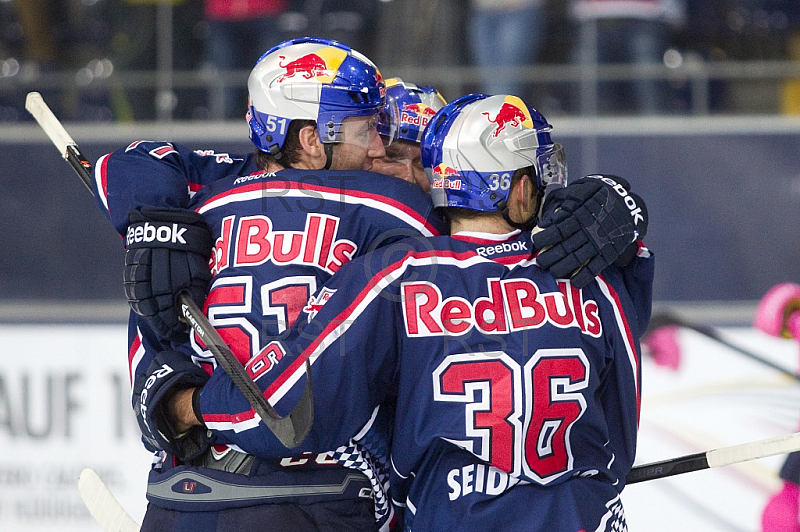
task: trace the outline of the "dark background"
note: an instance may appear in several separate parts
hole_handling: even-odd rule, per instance
[[[572,180],[592,171],[614,174],[627,178],[650,207],[650,229],[645,242],[656,254],[655,300],[660,301],[756,301],[773,285],[786,281],[800,282],[800,232],[797,221],[800,210],[800,166],[797,154],[800,143],[800,132],[748,133],[744,126],[741,133],[653,133],[643,121],[642,134],[615,134],[612,126],[607,136],[587,137],[576,134],[559,135],[556,120],[553,135],[565,145]],[[2,272],[0,276],[0,302],[32,300],[122,300],[121,265],[123,260],[122,241],[73,171],[41,133],[42,141],[0,144],[0,194]],[[184,140],[168,136],[193,148],[207,148],[234,153],[250,151],[250,143],[213,138]],[[124,141],[102,142],[78,141],[90,161],[139,137]],[[104,138],[101,129],[95,137]]]

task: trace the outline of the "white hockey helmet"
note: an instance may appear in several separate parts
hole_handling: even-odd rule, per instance
[[[385,85],[379,70],[368,58],[347,46],[333,40],[305,37],[284,42],[266,52],[257,62],[248,79],[249,103],[247,118],[251,140],[259,150],[275,155],[283,146],[291,120],[304,119],[316,121],[320,140],[324,143],[341,142],[340,127],[345,118],[376,115],[381,111],[385,98]]]
[[[438,111],[424,131],[421,149],[422,162],[431,185],[432,201],[436,207],[456,207],[488,212],[503,210],[509,195],[512,175],[518,169],[533,166],[536,171],[536,183],[541,191],[548,185],[556,183],[565,184],[567,176],[566,161],[562,145],[552,141],[550,134],[552,128],[543,115],[516,96],[502,95],[469,94],[454,100]]]

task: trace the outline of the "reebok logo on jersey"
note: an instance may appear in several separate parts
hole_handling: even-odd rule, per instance
[[[183,237],[188,228],[179,228],[177,223],[158,225],[154,225],[146,222],[142,224],[129,225],[126,236],[126,244],[129,248],[132,244],[139,243],[149,243],[154,242],[178,244],[188,244]]]
[[[482,256],[485,257],[503,253],[529,251],[526,242],[518,241],[517,242],[497,244],[497,245],[476,248],[477,253]]]

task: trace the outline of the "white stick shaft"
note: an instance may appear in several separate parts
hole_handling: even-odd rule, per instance
[[[706,457],[710,468],[718,467],[743,462],[776,455],[789,453],[800,450],[800,433],[796,433],[728,447],[715,450],[708,451]]]
[[[25,108],[32,115],[60,152],[63,158],[68,158],[67,145],[77,146],[75,142],[68,133],[38,92],[31,92],[27,95]]]
[[[86,468],[79,474],[78,485],[79,493],[86,507],[97,522],[105,532],[138,532],[141,528],[126,511],[113,495],[100,478],[92,469]]]

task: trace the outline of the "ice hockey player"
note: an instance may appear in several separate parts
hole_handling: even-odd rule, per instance
[[[398,139],[386,145],[386,157],[373,161],[372,171],[395,176],[418,185],[425,191],[430,191],[430,186],[421,162],[420,143],[424,129],[432,117],[446,102],[441,94],[431,86],[420,87],[397,78],[390,78],[386,80],[387,111],[381,116],[388,117],[395,117],[399,120],[397,127],[384,121],[379,122],[379,133],[385,138]]]
[[[319,286],[352,257],[410,235],[437,236],[446,225],[434,212],[429,196],[414,184],[366,170],[386,153],[376,126],[385,101],[382,74],[366,57],[337,42],[306,38],[286,42],[263,55],[249,78],[251,139],[258,149],[255,161],[235,161],[223,154],[185,156],[168,143],[133,144],[126,151],[139,153],[138,165],[122,167],[123,155],[114,153],[99,162],[96,183],[102,205],[126,240],[126,291],[135,315],[129,360],[133,383],[133,404],[147,448],[158,453],[148,486],[149,503],[142,530],[240,530],[252,528],[252,523],[269,523],[269,530],[387,530],[393,516],[385,494],[385,466],[362,445],[342,449],[357,465],[325,453],[265,460],[238,451],[204,429],[177,432],[165,421],[166,405],[177,390],[206,381],[214,362],[198,338],[188,337],[173,308],[176,291],[189,290],[194,300],[205,304],[208,315],[241,362],[264,360],[261,348],[284,333]],[[161,157],[172,178],[137,171],[155,157]],[[187,192],[197,183],[196,206],[188,210]],[[238,168],[243,175],[220,178],[219,168]],[[204,479],[190,489],[182,487],[190,473]],[[173,349],[180,344],[194,347],[182,352]],[[192,167],[186,159],[203,163]]]
[[[633,228],[646,226],[647,209],[625,181],[615,176],[591,175],[575,183],[596,183],[621,199],[609,213],[631,239],[623,261],[609,267],[580,289],[540,268],[532,256],[532,234],[545,185],[563,182],[565,171],[561,149],[550,137],[550,126],[542,115],[514,96],[467,95],[442,108],[426,130],[421,150],[435,205],[444,210],[451,224],[449,236],[405,239],[348,262],[311,299],[287,337],[269,344],[259,354],[264,358],[256,382],[276,409],[287,411],[297,400],[305,382],[304,363],[310,361],[314,391],[315,425],[300,449],[310,452],[372,442],[377,423],[392,417],[391,486],[393,501],[405,509],[404,530],[515,531],[624,530],[625,524],[620,495],[635,455],[641,373],[638,341],[650,318],[653,258]],[[222,440],[258,456],[282,456],[286,451],[265,427],[247,415],[251,408],[219,368],[203,386],[178,392],[169,415],[180,431],[204,425]],[[551,204],[548,216],[563,207]]]
[[[126,271],[131,305],[140,312],[151,312],[147,317],[133,320],[130,355],[131,372],[141,378],[155,352],[170,347],[170,339],[180,339],[185,330],[172,306],[177,291],[188,289],[198,301],[204,300],[208,277],[200,266],[205,263],[204,253],[199,251],[211,239],[200,237],[204,227],[193,214],[174,210],[186,206],[189,197],[203,186],[229,174],[246,176],[258,172],[254,156],[236,156],[208,151],[192,152],[175,143],[142,141],[104,157],[98,162],[95,183],[97,196],[103,209],[123,236],[129,226],[128,213],[143,206],[158,206],[171,208],[167,210],[142,209],[142,216],[167,216],[166,225],[178,228],[174,233],[186,236],[185,230],[197,237],[185,248],[156,240],[132,246],[128,257],[130,264]],[[419,88],[398,80],[390,90],[390,103],[406,112],[406,118],[395,134],[402,141],[413,142],[419,139],[427,117],[444,103],[436,91],[428,87]],[[291,324],[291,314],[297,314],[297,305],[286,304],[283,317],[277,310],[269,318],[277,330]],[[132,237],[136,240],[136,227],[140,227],[143,241],[148,225],[155,230],[155,221],[145,220],[133,225]],[[575,252],[559,244],[545,252],[568,258]],[[364,164],[371,159],[373,169],[377,169],[379,161],[391,164],[403,159],[402,155],[410,152],[406,149],[395,160],[367,157]],[[212,321],[222,324],[237,320],[219,313],[210,313]],[[302,293],[302,286],[285,288],[276,301],[281,305],[280,296]],[[177,370],[173,375],[175,384],[186,385],[187,380]],[[381,133],[391,137],[391,122],[381,122]],[[233,330],[227,337],[241,339],[236,327],[222,327],[223,332]],[[409,181],[412,174],[388,171]],[[419,165],[412,156],[404,161],[403,168],[410,169],[409,160]],[[591,195],[574,205],[585,208]],[[552,230],[557,241],[563,231],[561,223],[558,231]],[[135,394],[134,405],[139,408],[139,394]],[[404,87],[408,94],[404,97],[397,88]],[[262,502],[246,501],[242,505],[259,504]],[[436,218],[432,217],[428,222],[437,226]],[[147,444],[151,449],[155,443],[146,439]],[[342,80],[334,80],[341,90]],[[300,113],[304,119],[313,115]],[[296,464],[291,464],[292,470],[299,469]],[[401,220],[398,225],[408,230]],[[140,423],[146,423],[140,414]],[[272,502],[282,502],[279,497]],[[293,164],[284,160],[283,165]],[[251,112],[258,110],[257,104]]]

